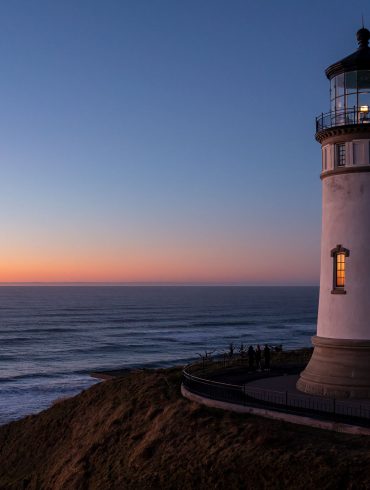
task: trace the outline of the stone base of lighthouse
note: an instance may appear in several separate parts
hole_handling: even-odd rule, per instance
[[[301,374],[297,384],[297,389],[308,394],[328,396],[338,398],[370,398],[370,341],[342,339],[327,338],[315,336],[312,340],[314,347],[313,355],[305,370]]]

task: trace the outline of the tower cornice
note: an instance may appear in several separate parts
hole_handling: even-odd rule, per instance
[[[323,129],[315,134],[315,139],[321,144],[329,142],[333,142],[331,139],[339,137],[344,141],[348,140],[357,139],[369,138],[370,134],[370,124],[354,124],[350,125],[337,126]]]
[[[344,167],[336,168],[332,170],[325,171],[321,173],[320,178],[322,180],[327,177],[351,173],[359,173],[370,172],[370,165],[363,165],[365,166],[349,167]]]

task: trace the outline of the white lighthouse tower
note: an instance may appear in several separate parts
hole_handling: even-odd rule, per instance
[[[326,75],[330,82],[331,111],[320,116],[316,120],[316,139],[322,146],[322,224],[320,292],[317,334],[313,339],[314,350],[311,360],[298,381],[297,388],[303,392],[338,397],[370,397],[370,50],[369,46],[370,32],[362,27],[357,33],[358,47],[356,52],[327,68]]]

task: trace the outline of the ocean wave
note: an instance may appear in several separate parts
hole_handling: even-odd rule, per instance
[[[234,321],[228,321],[224,320],[226,321],[215,321],[199,322],[195,322],[191,324],[191,326],[198,327],[221,327],[246,326],[256,325],[259,323],[255,321],[242,320]]]
[[[309,345],[309,339],[316,327],[318,288],[160,288],[80,287],[76,288],[51,287],[33,288],[0,288],[1,317],[0,322],[0,344],[2,348],[0,359],[0,422],[6,415],[4,407],[8,406],[9,413],[30,413],[51,402],[59,389],[72,391],[85,383],[73,380],[73,376],[88,378],[87,374],[93,370],[140,367],[161,367],[187,362],[206,350],[224,351],[229,343],[282,343],[285,348]]]

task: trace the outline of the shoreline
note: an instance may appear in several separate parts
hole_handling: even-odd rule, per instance
[[[110,370],[98,371],[94,371],[89,373],[89,376],[95,379],[105,380],[109,380],[114,378],[126,376],[132,373],[143,371],[143,368],[123,368],[119,369]]]
[[[108,380],[120,377],[128,376],[130,374],[155,371],[168,369],[179,368],[183,369],[188,363],[178,361],[174,361],[174,363],[169,365],[164,366],[150,367],[130,367],[115,369],[110,369],[99,371],[91,371],[87,375],[95,379],[103,380]]]

